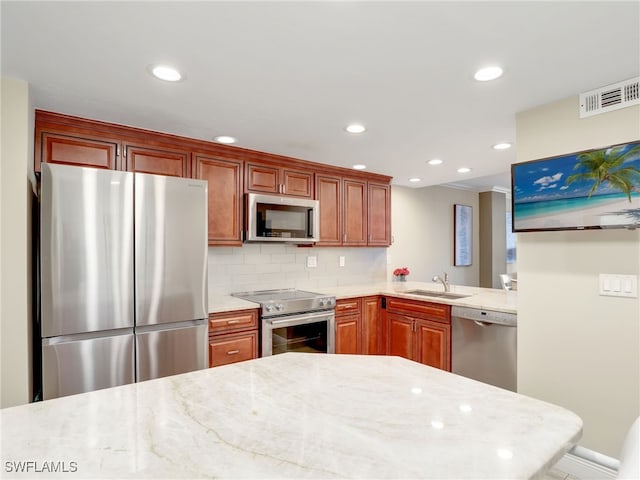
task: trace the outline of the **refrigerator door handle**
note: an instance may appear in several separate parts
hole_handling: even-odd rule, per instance
[[[208,327],[208,323],[207,319],[201,319],[182,321],[159,324],[145,325],[139,325],[135,327],[135,333],[144,333],[158,331],[170,330],[194,327],[205,325]]]

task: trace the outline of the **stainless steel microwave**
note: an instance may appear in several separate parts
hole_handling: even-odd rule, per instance
[[[246,198],[246,205],[245,242],[277,242],[308,243],[317,242],[319,238],[319,202],[315,200],[281,196],[249,193]]]

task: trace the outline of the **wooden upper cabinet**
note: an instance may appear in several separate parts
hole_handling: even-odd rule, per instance
[[[242,193],[241,189],[242,167],[242,161],[217,158],[203,154],[195,153],[193,157],[194,161],[195,178],[208,180],[208,239],[209,245],[231,246],[242,246]]]
[[[166,148],[168,147],[145,146],[137,144],[124,143],[124,158],[126,166],[124,169],[128,171],[180,177],[191,177],[191,165],[189,152],[185,150]]]
[[[120,146],[120,140],[74,133],[42,131],[36,127],[35,158],[35,170],[40,171],[40,163],[55,163],[106,169],[116,169]]]
[[[316,198],[319,202],[320,226],[318,246],[341,245],[343,240],[342,229],[342,181],[341,177],[316,175]]]
[[[368,206],[368,244],[374,246],[389,246],[391,243],[391,227],[390,223],[391,215],[390,185],[386,184],[382,184],[368,183],[368,193],[369,197]]]
[[[295,196],[311,198],[313,195],[313,173],[310,171],[299,171],[273,165],[260,163],[247,163],[245,171],[246,182],[245,189],[249,192],[255,192]]]
[[[364,181],[345,179],[343,181],[343,245],[367,245],[367,204],[368,200],[367,189],[367,183]]]

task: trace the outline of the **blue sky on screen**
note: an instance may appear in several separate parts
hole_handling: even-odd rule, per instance
[[[581,169],[574,170],[579,153],[526,163],[516,164],[513,169],[513,192],[515,203],[521,203],[573,198],[587,196],[594,183],[593,181],[575,181],[568,186],[566,182],[567,178],[574,173],[581,173]],[[620,193],[620,190],[613,189],[608,182],[603,182],[591,196]],[[623,166],[634,166],[640,170],[640,152],[637,152],[624,161]],[[635,146],[640,145],[640,142],[626,144],[622,151],[626,152]]]

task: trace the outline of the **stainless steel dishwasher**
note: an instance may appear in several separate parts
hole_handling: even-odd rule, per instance
[[[457,306],[453,306],[451,311],[452,323],[452,372],[473,379],[513,391],[517,391],[517,318],[516,314]]]

